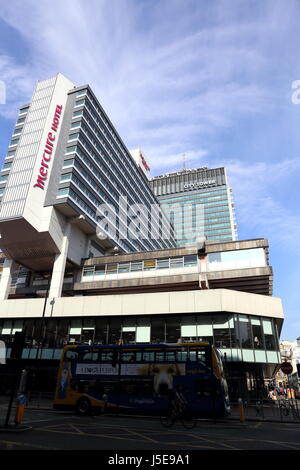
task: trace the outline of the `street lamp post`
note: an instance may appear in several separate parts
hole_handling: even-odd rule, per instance
[[[46,291],[44,303],[43,308],[41,324],[40,331],[38,339],[38,342],[36,356],[36,360],[38,359],[40,348],[41,350],[41,345],[43,333],[44,322],[45,318],[45,314],[46,310],[47,302],[49,295],[50,286],[51,280],[51,274],[47,275],[43,275],[44,278],[49,280]]]

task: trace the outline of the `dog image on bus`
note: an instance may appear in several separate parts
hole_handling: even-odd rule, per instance
[[[180,376],[185,375],[185,369],[184,364],[175,364],[177,363],[169,364],[161,364],[157,363],[155,364],[146,364],[138,368],[139,375],[153,376],[153,386],[155,394],[159,394],[165,391],[173,390],[173,378],[176,376]]]

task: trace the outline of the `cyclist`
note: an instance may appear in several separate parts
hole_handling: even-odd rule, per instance
[[[171,390],[170,396],[171,412],[175,414],[181,414],[187,404],[187,401],[184,396],[182,392],[183,387],[179,384],[177,384],[175,390]]]

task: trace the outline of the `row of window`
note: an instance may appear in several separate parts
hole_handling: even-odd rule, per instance
[[[102,166],[99,161],[99,159],[96,154],[92,151],[89,145],[80,136],[80,142],[83,146],[92,156],[97,165],[101,167],[101,170],[103,170]],[[113,182],[113,178],[116,177],[116,171],[113,172],[115,173],[106,173],[106,178],[112,182]],[[116,181],[115,187],[119,187],[126,187],[126,182],[125,184],[124,179],[121,180],[123,181]],[[156,228],[160,233],[161,231],[160,224],[157,224],[157,220],[153,220],[155,226],[156,224]],[[77,149],[77,154],[78,152],[80,157],[83,157],[84,153]],[[132,190],[128,187],[127,186],[128,194],[129,196],[132,192]],[[156,243],[154,247],[161,248],[161,244]],[[107,189],[111,192],[110,187],[106,184]],[[153,245],[149,245],[148,248],[153,248]],[[149,201],[148,199],[147,206],[149,206]],[[161,240],[162,243],[165,243],[164,240]],[[105,156],[100,152],[103,157]],[[105,160],[104,157],[102,160],[106,161]],[[112,166],[110,170],[113,170]],[[171,240],[172,238],[172,233],[171,235]],[[71,165],[71,160],[70,163]]]
[[[203,206],[203,210],[204,210],[211,207],[220,205],[223,206],[225,202],[226,203],[227,203],[227,199],[223,199],[216,202],[210,202],[204,205],[205,204],[190,203],[192,204],[183,204],[179,203],[172,205],[174,204],[167,204],[163,203],[163,205],[168,212],[174,213],[174,216],[184,214],[188,214],[196,211],[197,206],[200,206],[200,212]],[[228,207],[228,204],[227,206],[224,207]]]
[[[105,124],[105,130],[102,126],[102,131],[108,142],[111,146],[111,149],[115,151],[117,156],[120,156],[114,146],[114,142],[123,156],[120,162],[124,165],[127,172],[127,177],[122,173],[118,176],[121,181],[121,185],[127,189],[127,194],[132,194],[132,188],[128,187],[127,182],[129,180],[134,187],[134,192],[139,196],[139,203],[143,202],[145,205],[149,204],[149,200],[154,202],[151,190],[145,185],[143,192],[138,184],[140,175],[126,148],[122,145],[122,141],[118,139],[107,119],[106,120],[103,112],[90,95],[88,94],[89,101],[88,99],[85,104],[86,109],[90,113],[91,119],[88,118],[86,111],[84,113],[84,118],[92,129],[98,135],[98,128],[93,125],[94,121],[98,125]],[[113,155],[108,148],[103,144],[111,159]],[[96,116],[93,111],[90,102],[98,114]],[[113,139],[115,141],[110,140],[108,136],[107,131]],[[163,241],[164,246],[170,246]],[[133,174],[137,178],[132,178]],[[101,137],[99,141],[103,142]],[[100,123],[99,117],[101,121]]]
[[[148,200],[140,189],[137,183],[141,177],[132,159],[128,154],[128,152],[121,144],[121,143],[112,130],[110,125],[103,115],[103,111],[100,110],[92,98],[88,93],[88,100],[85,101],[85,110],[83,115],[85,120],[92,130],[93,134],[97,136],[103,147],[110,158],[115,158],[111,150],[115,152],[120,164],[123,164],[127,172],[127,179],[133,184],[135,191],[139,196],[140,200],[143,200],[146,205]],[[83,124],[81,127],[85,132],[98,150],[102,150],[100,148],[87,127]],[[94,114],[90,104],[91,100],[93,102],[93,106],[97,109],[97,116]],[[105,125],[105,129],[101,126],[101,136],[99,133],[99,127],[103,122]],[[102,138],[102,135],[104,135],[110,148],[106,144]],[[113,137],[114,141],[110,140],[108,133]],[[89,119],[86,110],[88,111],[91,118]],[[132,191],[132,188],[127,188],[128,192]],[[97,124],[96,127],[93,123],[94,120]],[[124,181],[125,186],[127,186],[127,181]],[[148,194],[151,196],[150,189]],[[121,174],[119,178],[123,179]],[[99,118],[102,120],[100,124]],[[134,175],[136,179],[131,177]],[[120,151],[122,155],[117,152]],[[116,144],[116,147],[113,145]]]
[[[203,192],[196,194],[189,194],[187,195],[183,193],[179,196],[168,198],[163,198],[159,197],[159,199],[164,201],[165,202],[172,202],[176,201],[183,202],[188,201],[191,199],[193,200],[198,197],[204,197],[208,196],[208,197],[216,195],[227,195],[227,193],[226,189],[221,189],[219,190],[212,190],[208,192]]]
[[[212,195],[205,197],[200,197],[200,195],[197,197],[189,198],[191,199],[175,198],[178,200],[172,199],[166,199],[164,200],[160,199],[162,202],[174,205],[189,205],[202,203],[205,204],[215,200],[223,199],[227,199],[227,195],[225,191],[223,194],[217,195]]]
[[[26,332],[27,338],[26,347],[35,347],[38,339],[42,336],[42,347],[47,348],[60,348],[69,343],[88,344],[114,344],[121,339],[124,344],[132,343],[175,343],[180,339],[206,341],[215,345],[218,349],[229,351],[230,349],[251,350],[257,351],[262,358],[264,351],[279,351],[278,336],[275,319],[264,317],[233,314],[212,314],[169,316],[156,315],[151,317],[133,317],[126,319],[119,317],[103,317],[77,318],[45,319],[43,324],[41,319],[11,320],[0,320],[0,339],[4,339],[9,348],[15,332],[27,328]]]
[[[198,349],[194,349],[187,350],[187,348],[183,348],[179,351],[172,351],[168,350],[162,351],[140,350],[142,351],[128,351],[124,350],[119,353],[117,357],[114,354],[112,350],[101,350],[97,349],[93,350],[88,349],[84,350],[69,349],[65,354],[64,359],[66,361],[74,361],[92,363],[111,363],[118,358],[118,363],[130,363],[143,362],[147,363],[174,362],[184,362],[188,361],[206,363],[207,359],[206,356],[206,352],[204,347]]]
[[[170,258],[148,260],[127,262],[119,263],[114,263],[90,266],[85,266],[83,269],[83,277],[89,276],[110,274],[125,273],[141,271],[149,271],[159,269],[174,269],[186,267],[190,267],[197,266],[197,255],[187,255],[182,257]]]
[[[59,189],[58,192],[58,196],[68,196],[85,212],[94,222],[96,224],[98,223],[97,216],[96,212],[78,196],[78,194],[74,191],[71,189],[67,188],[65,189]],[[130,246],[136,242],[134,240],[130,242],[129,240],[118,240],[118,244],[126,251],[124,252],[131,252],[132,250],[132,246]]]
[[[221,222],[217,224],[207,224],[203,225],[203,223],[195,223],[191,222],[187,223],[188,222],[181,223],[183,222],[176,221],[173,225],[175,230],[179,231],[180,230],[184,230],[191,229],[189,230],[195,229],[199,230],[202,229],[209,230],[217,228],[227,227],[231,227],[231,226],[230,222],[224,223]]]

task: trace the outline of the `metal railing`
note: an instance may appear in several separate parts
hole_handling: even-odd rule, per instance
[[[281,399],[273,400],[269,399],[253,400],[252,401],[242,400],[243,412],[245,420],[257,420],[266,421],[271,420],[285,422],[300,422],[300,400],[294,399],[288,399],[285,398]]]
[[[25,395],[26,395],[26,407],[30,409],[52,409],[53,407],[53,401],[54,393],[52,392],[27,391]]]

